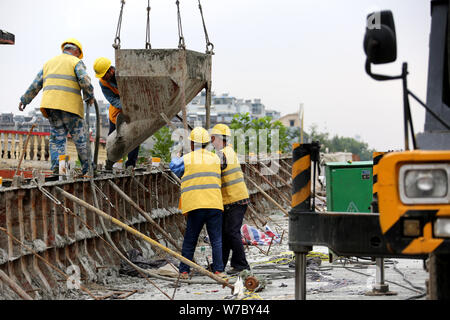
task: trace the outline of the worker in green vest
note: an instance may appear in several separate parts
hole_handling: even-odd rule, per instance
[[[86,72],[86,68],[82,60],[83,56],[83,50],[79,41],[70,37],[61,44],[62,53],[47,61],[25,93],[20,99],[19,110],[23,111],[42,88],[43,92],[40,108],[43,115],[48,119],[51,126],[49,142],[51,164],[51,168],[56,175],[59,170],[59,156],[66,155],[66,136],[70,134],[76,147],[84,175],[88,172],[89,166],[86,131],[84,123],[84,108],[83,99],[91,106],[94,102],[94,93],[90,78]],[[83,98],[81,92],[83,90]]]
[[[189,260],[193,259],[198,238],[205,223],[212,249],[212,271],[217,275],[221,277],[226,277],[222,260],[222,216],[223,206],[221,188],[221,173],[220,160],[217,155],[206,150],[207,145],[210,143],[210,137],[206,129],[201,127],[197,127],[192,130],[190,135],[191,147],[191,152],[179,158],[174,157],[170,164],[170,168],[177,176],[181,178],[181,209],[183,214],[188,216],[182,249],[182,255]],[[180,262],[179,270],[181,278],[188,278],[188,274],[190,270],[189,266]]]
[[[244,270],[249,270],[250,268],[246,258],[242,240],[241,231],[243,220],[249,201],[249,194],[244,180],[244,176],[237,155],[228,140],[231,136],[231,131],[227,125],[223,124],[217,124],[211,131],[211,141],[222,163],[221,178],[221,190],[224,207],[223,220],[222,227],[223,231],[222,236],[222,255],[224,267],[226,267],[230,253],[232,252],[230,263],[231,269],[226,272],[229,274],[236,274]]]

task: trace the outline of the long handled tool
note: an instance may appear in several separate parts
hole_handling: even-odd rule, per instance
[[[33,124],[30,129],[27,136],[26,140],[23,146],[23,150],[21,155],[17,169],[15,173],[15,175],[18,175],[19,173],[20,167],[24,157],[29,140],[31,136],[31,134],[36,125],[37,124]]]
[[[33,298],[26,293],[22,288],[5,273],[1,270],[0,271],[0,280],[7,284],[12,290],[24,300],[33,300]]]
[[[209,277],[219,283],[232,289],[233,291],[234,286],[224,279],[212,273],[179,254],[168,248],[162,245],[158,242],[134,229],[109,215],[101,210],[78,198],[58,187],[54,188],[66,198],[82,206],[114,224],[118,225],[126,231],[132,233],[132,234],[169,254],[178,260],[193,268],[204,275]]]

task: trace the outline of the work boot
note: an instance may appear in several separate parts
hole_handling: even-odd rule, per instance
[[[240,273],[245,270],[251,271],[249,270],[251,269],[238,269],[233,267],[225,272],[229,275],[236,275]]]
[[[227,278],[227,275],[226,274],[219,271],[214,272],[215,275],[221,278]]]
[[[112,168],[114,164],[114,162],[107,159],[106,162],[105,166],[104,171],[108,172],[112,172],[113,170]]]
[[[188,272],[183,272],[181,273],[180,274],[180,279],[188,279],[189,277],[189,276]]]
[[[59,167],[56,167],[52,169],[52,174],[55,176],[59,176]]]

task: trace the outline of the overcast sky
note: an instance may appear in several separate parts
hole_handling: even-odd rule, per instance
[[[320,130],[348,137],[358,136],[372,148],[380,151],[403,148],[402,90],[400,81],[380,82],[371,79],[364,71],[365,54],[362,46],[367,14],[375,10],[388,9],[393,11],[397,31],[398,57],[397,62],[373,68],[377,73],[398,74],[404,61],[409,63],[409,88],[425,101],[428,63],[428,45],[431,19],[430,0],[201,0],[209,37],[214,46],[212,83],[215,94],[227,93],[238,98],[249,99],[260,98],[267,108],[279,110],[282,115],[298,111],[300,103],[304,103],[304,125],[307,130],[314,123]],[[12,46],[0,45],[0,112],[18,112],[19,99],[47,60],[60,53],[60,45],[67,37],[75,37],[82,43],[85,63],[94,84],[96,99],[104,100],[92,67],[94,60],[101,55],[114,60],[113,43],[121,4],[121,0],[80,0],[76,1],[54,0],[0,0],[0,29],[15,33],[16,44]],[[177,18],[175,0],[151,0],[151,48],[176,48],[178,44]],[[127,0],[124,9],[121,34],[121,48],[145,49],[146,0]],[[197,0],[180,0],[183,31],[187,49],[205,52],[205,41]],[[424,113],[423,107],[411,102],[415,131],[423,131]],[[40,93],[26,110],[39,106],[42,95]]]

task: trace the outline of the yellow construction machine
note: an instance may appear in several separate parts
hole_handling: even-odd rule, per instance
[[[383,64],[393,62],[397,59],[395,24],[392,11],[374,12],[367,16],[367,25],[364,40],[364,50],[366,54],[366,72],[370,77],[387,85],[394,80],[401,80],[403,84],[404,132],[405,147],[401,152],[375,152],[373,160],[373,200],[371,213],[326,212],[317,214],[311,207],[307,195],[298,200],[302,192],[301,163],[306,155],[314,162],[319,144],[299,145],[293,150],[293,190],[299,190],[294,194],[289,226],[289,245],[296,255],[296,299],[304,299],[306,294],[305,267],[305,255],[315,245],[325,245],[341,256],[357,256],[374,257],[381,266],[384,257],[423,259],[429,275],[427,289],[428,299],[450,299],[450,82],[450,13],[448,0],[431,0],[431,27],[429,49],[428,81],[426,103],[421,101],[407,86],[408,64],[403,62],[401,75],[391,76],[372,73],[371,64]],[[411,97],[426,110],[424,131],[416,134],[413,127],[409,101]]]

